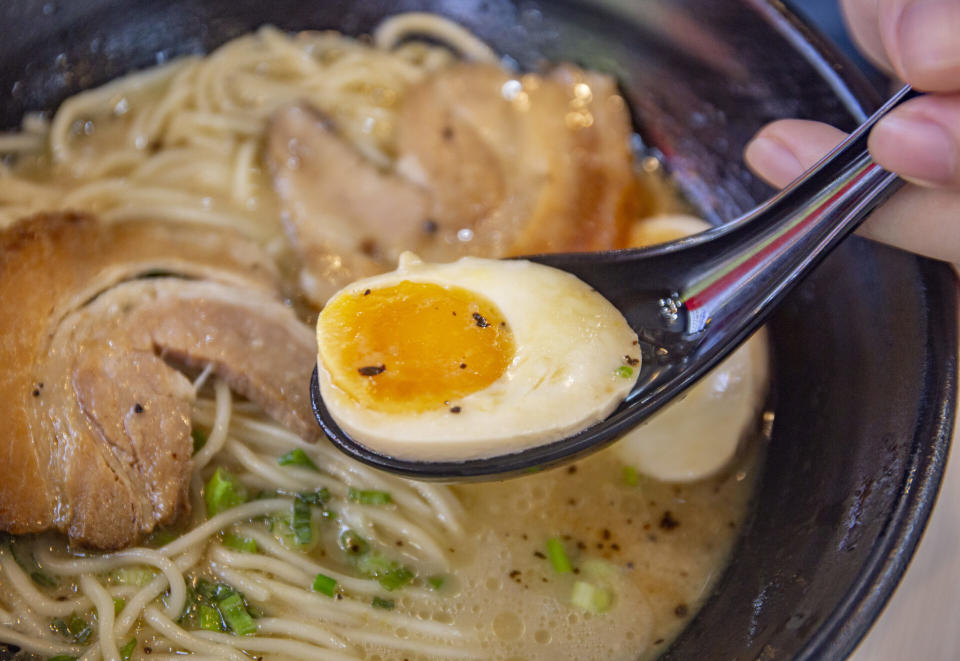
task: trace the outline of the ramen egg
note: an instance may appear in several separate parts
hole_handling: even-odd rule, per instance
[[[565,438],[607,417],[628,395],[639,374],[638,338],[619,311],[586,283],[563,271],[523,260],[504,261],[469,257],[447,264],[428,264],[405,252],[396,271],[355,282],[332,297],[318,318],[318,375],[322,398],[335,421],[355,440],[383,455],[421,461],[456,461],[510,453]]]
[[[643,425],[630,431],[611,448],[625,462],[654,479],[673,482],[690,482],[706,478],[720,471],[731,462],[742,442],[756,427],[767,386],[768,349],[764,330],[760,329],[746,342],[681,396],[658,412]],[[669,214],[644,219],[634,228],[630,238],[632,246],[642,247],[679,239],[710,229],[711,225],[701,219],[683,214]]]

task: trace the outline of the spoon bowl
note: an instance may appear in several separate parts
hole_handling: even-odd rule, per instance
[[[321,397],[316,369],[311,380],[311,399],[316,418],[328,438],[345,453],[369,465],[409,477],[444,480],[494,479],[533,472],[572,460],[605,447],[663,407],[706,374],[759,328],[785,296],[876,208],[897,191],[904,181],[875,164],[867,150],[868,132],[886,113],[917,94],[905,86],[852,134],[801,178],[752,212],[722,226],[685,239],[649,248],[605,252],[537,255],[523,258],[571,273],[593,287],[619,309],[639,337],[642,357],[638,382],[623,403],[605,420],[569,437],[518,452],[462,461],[424,462],[381,455],[364,446],[339,427]]]

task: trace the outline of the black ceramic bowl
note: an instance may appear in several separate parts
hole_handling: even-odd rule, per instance
[[[666,653],[667,659],[839,659],[846,656],[870,627],[906,567],[934,501],[944,466],[954,413],[957,346],[955,280],[948,267],[852,238],[797,290],[772,321],[776,419],[767,462],[751,522],[717,590],[687,630]],[[660,155],[689,199],[714,221],[733,218],[771,193],[743,168],[741,151],[749,136],[767,120],[787,116],[821,119],[849,128],[878,102],[875,94],[821,38],[775,3],[761,0],[598,0],[594,2],[479,0],[21,0],[0,6],[0,127],[14,127],[25,110],[51,109],[68,94],[177,55],[205,51],[266,22],[285,29],[336,28],[349,33],[367,32],[391,12],[414,9],[436,11],[461,22],[524,67],[533,68],[543,59],[568,60],[615,74],[621,80],[646,147]]]

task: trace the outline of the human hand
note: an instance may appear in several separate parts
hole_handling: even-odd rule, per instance
[[[876,125],[869,138],[869,148],[875,160],[886,169],[897,173],[910,182],[861,226],[859,234],[906,250],[960,264],[960,36],[960,0],[840,0],[849,28],[862,50],[875,64],[927,94],[902,104]],[[747,146],[744,159],[757,174],[776,187],[786,186],[841,141],[846,134],[828,125],[802,120],[781,120],[764,127]]]

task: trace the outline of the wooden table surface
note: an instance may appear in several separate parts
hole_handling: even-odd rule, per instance
[[[960,428],[954,434],[952,451],[939,497],[924,535],[904,578],[880,618],[852,656],[850,661],[903,661],[915,659],[925,661],[960,661]]]

